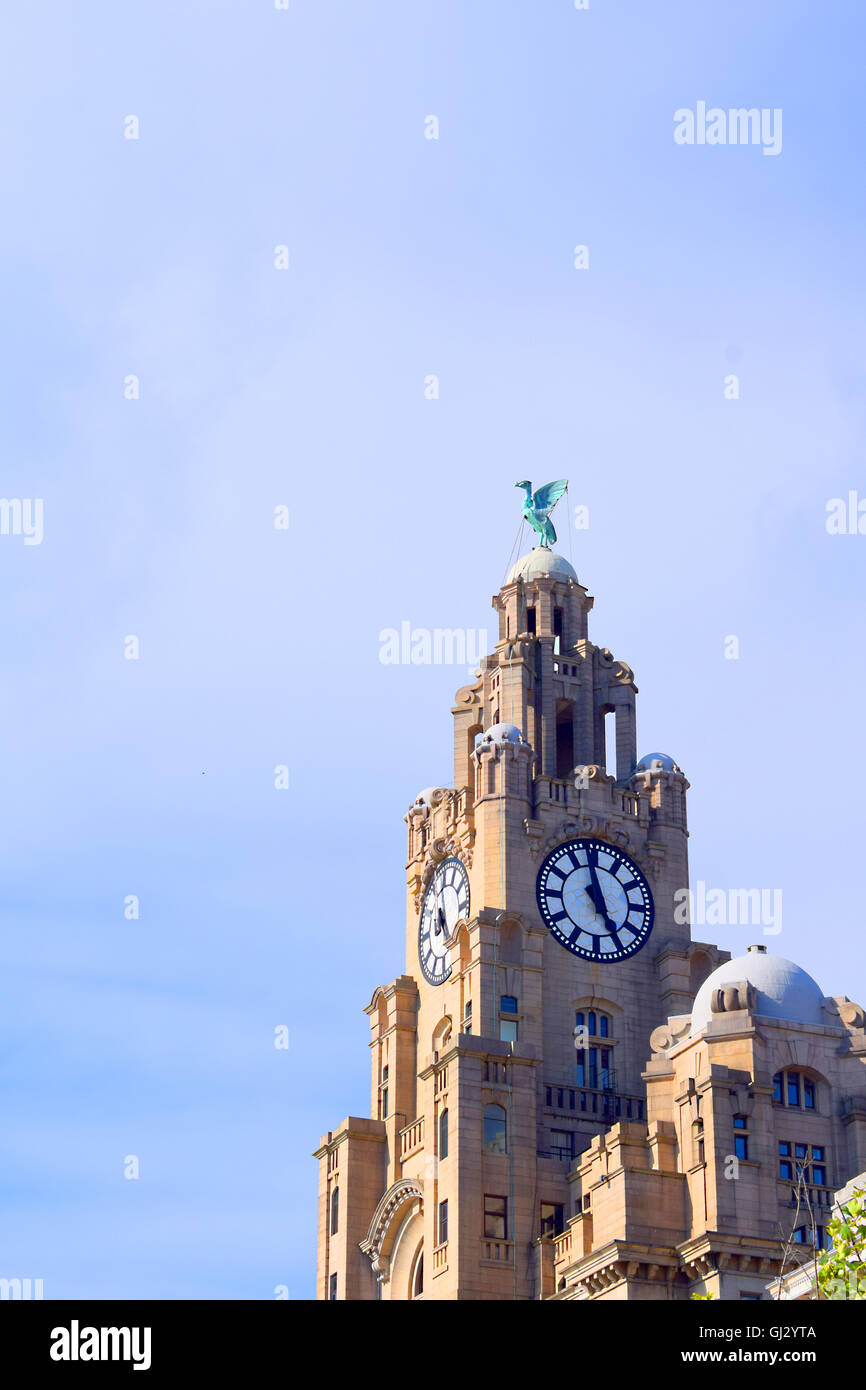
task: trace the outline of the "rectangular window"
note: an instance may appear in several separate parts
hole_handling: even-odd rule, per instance
[[[824,1147],[822,1146],[812,1145],[812,1158],[818,1161],[823,1161],[825,1157]]]
[[[807,1154],[807,1145],[798,1142],[795,1146],[795,1156],[797,1159],[804,1160]]]
[[[748,1137],[742,1133],[735,1135],[735,1154],[738,1159],[744,1160],[748,1160]]]
[[[547,1087],[545,1091],[545,1103],[547,1107],[552,1107],[553,1102],[552,1099],[552,1087]]]
[[[827,1171],[825,1166],[821,1165],[813,1165],[812,1172],[812,1181],[819,1186],[827,1186]]]
[[[448,1239],[448,1200],[439,1203],[438,1236],[438,1242],[440,1245],[446,1243]]]
[[[791,1156],[791,1143],[786,1141],[781,1141],[779,1144],[779,1152],[780,1156]]]
[[[800,1107],[799,1082],[799,1073],[792,1072],[787,1074],[787,1106]]]
[[[793,1166],[790,1160],[780,1159],[779,1164],[779,1177],[784,1180],[793,1180]]]
[[[734,1128],[743,1130],[747,1129],[747,1121],[745,1116],[735,1116],[733,1122]]]
[[[536,631],[536,611],[535,607],[527,607],[526,614],[526,632],[534,635]]]
[[[486,1238],[503,1240],[507,1239],[507,1197],[486,1194],[484,1198],[484,1234]]]
[[[760,1293],[740,1291],[739,1298],[740,1301],[761,1301],[762,1297]]]
[[[774,1102],[781,1104],[783,1100],[782,1081],[782,1072],[773,1075],[773,1085],[774,1091],[773,1098]]]
[[[569,1158],[573,1156],[573,1135],[572,1131],[551,1130],[551,1150],[558,1158]]]
[[[560,1234],[564,1228],[564,1204],[541,1202],[541,1236],[552,1236]]]
[[[512,996],[501,996],[500,1003],[500,1012],[509,1013],[518,1013],[518,1002],[516,997]]]
[[[803,1100],[804,1108],[815,1109],[815,1086],[813,1081],[804,1077],[803,1082]]]
[[[506,1042],[518,1042],[518,1023],[516,1020],[500,1019],[500,1040]]]
[[[331,1274],[329,1282],[329,1301],[337,1301],[337,1274]]]

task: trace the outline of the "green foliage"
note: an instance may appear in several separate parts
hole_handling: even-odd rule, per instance
[[[837,1211],[828,1224],[827,1230],[833,1242],[833,1249],[823,1253],[819,1261],[817,1277],[820,1297],[833,1300],[866,1300],[866,1195],[858,1194]]]
[[[690,1296],[693,1301],[712,1301],[715,1297],[714,1293],[700,1294],[693,1291]]]

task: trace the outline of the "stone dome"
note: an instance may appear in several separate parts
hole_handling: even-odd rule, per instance
[[[436,793],[441,793],[443,789],[436,786],[431,786],[421,791],[416,798],[413,804],[415,806],[425,806],[429,808],[433,806]]]
[[[641,772],[646,771],[650,771],[654,762],[659,762],[663,770],[669,772],[674,772],[682,774],[682,770],[678,765],[673,758],[665,754],[655,752],[643,756],[639,761],[637,765],[636,771]]]
[[[714,991],[727,984],[746,980],[754,987],[757,997],[753,1012],[766,1017],[807,1024],[823,1024],[828,1022],[824,1012],[824,996],[818,984],[800,967],[785,958],[768,953],[764,947],[751,946],[746,954],[725,962],[709,975],[697,993],[691,1015],[691,1034],[697,1034],[713,1019],[711,1004]]]
[[[511,743],[519,745],[528,746],[519,728],[511,724],[500,722],[492,726],[478,737],[476,747],[481,747],[487,744],[498,744]]]
[[[519,559],[510,572],[507,582],[512,583],[518,580],[528,581],[542,577],[550,577],[557,580],[569,580],[577,582],[577,575],[571,564],[562,556],[540,545]]]

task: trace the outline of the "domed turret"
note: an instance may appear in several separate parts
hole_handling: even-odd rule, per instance
[[[487,745],[501,745],[507,743],[518,745],[528,746],[527,740],[523,736],[519,728],[511,724],[501,722],[493,725],[479,737],[477,747],[481,748]]]
[[[752,1012],[766,1017],[806,1024],[822,1024],[827,1022],[824,1010],[824,996],[818,984],[800,967],[785,958],[767,953],[765,946],[750,946],[746,954],[725,962],[709,975],[697,993],[691,1015],[691,1033],[696,1034],[709,1024],[715,1015],[726,1010],[714,1006],[714,995],[727,986],[746,981],[756,991]]]
[[[562,556],[544,547],[537,547],[520,558],[510,571],[507,582],[512,583],[518,580],[529,581],[539,578],[548,577],[562,581],[569,580],[577,582],[577,575],[571,564]]]
[[[655,752],[644,756],[638,761],[636,772],[651,771],[655,763],[660,764],[663,771],[669,772],[682,773],[682,770],[672,757],[665,754]]]

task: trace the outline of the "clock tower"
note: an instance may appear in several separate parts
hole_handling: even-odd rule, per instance
[[[588,636],[592,600],[569,562],[542,543],[517,562],[494,600],[499,638],[473,682],[458,690],[453,708],[454,785],[423,790],[408,810],[405,973],[375,990],[369,1003],[372,1072],[370,1118],[346,1118],[320,1145],[318,1297],[344,1299],[531,1299],[545,1296],[543,1246],[575,1217],[571,1173],[581,1154],[618,1124],[647,1125],[646,1067],[651,1036],[671,1016],[687,1015],[703,981],[729,954],[693,940],[677,906],[688,886],[687,779],[674,760],[658,753],[637,759],[635,679],[629,666]]]

